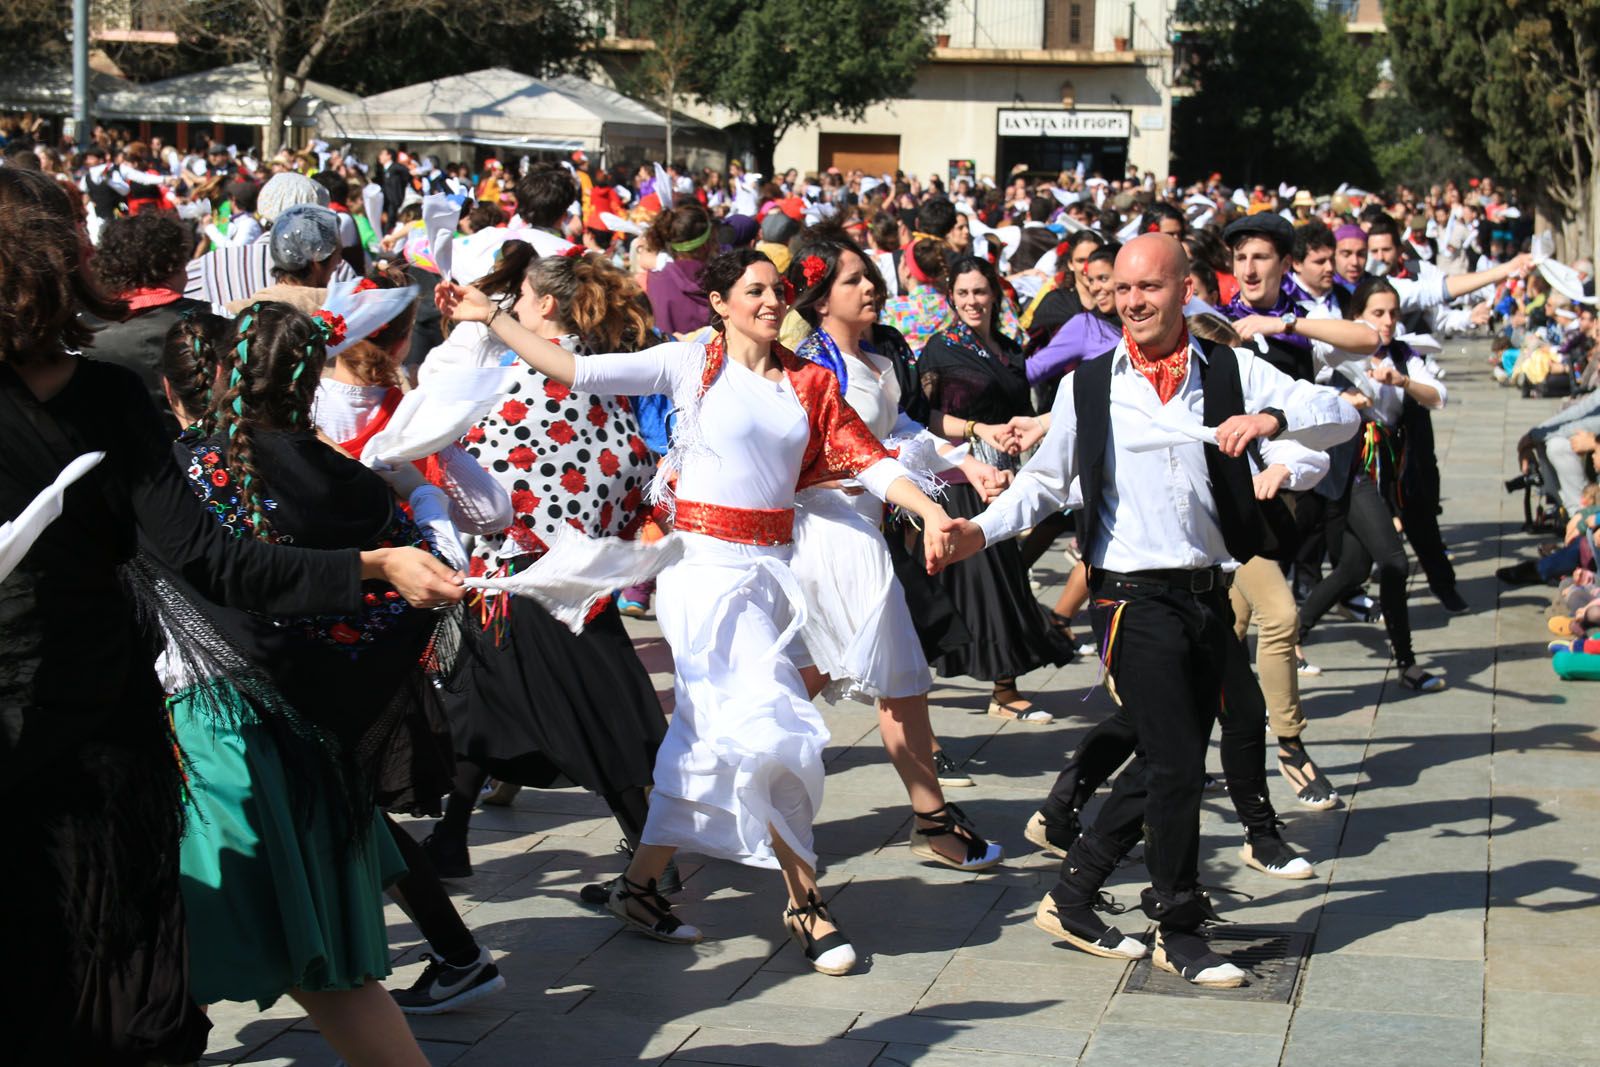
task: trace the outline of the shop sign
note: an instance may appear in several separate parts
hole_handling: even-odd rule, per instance
[[[1067,109],[1047,110],[999,109],[998,114],[998,134],[1004,137],[1042,137],[1127,139],[1130,134],[1130,112],[1123,111]]]

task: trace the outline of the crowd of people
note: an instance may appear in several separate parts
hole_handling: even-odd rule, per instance
[[[1199,815],[1210,735],[1220,719],[1222,782],[1242,824],[1242,863],[1270,878],[1312,878],[1268,797],[1268,743],[1298,805],[1327,811],[1340,797],[1310,753],[1300,680],[1315,676],[1313,630],[1334,610],[1385,628],[1397,684],[1425,695],[1448,684],[1414,645],[1409,615],[1411,556],[1445,611],[1467,613],[1446,545],[1430,415],[1448,402],[1442,339],[1473,332],[1558,348],[1575,390],[1592,383],[1593,267],[1531,253],[1531,222],[1491,180],[1379,195],[1062,172],[1054,181],[753,172],[491,159],[473,167],[383,147],[371,163],[321,143],[263,161],[228,146],[103,142],[70,157],[16,138],[0,150],[0,590],[1,786],[21,829],[3,901],[9,939],[30,963],[5,979],[20,1062],[183,1063],[205,1052],[208,1003],[295,998],[348,1064],[423,1064],[403,1014],[453,1011],[506,985],[441,883],[473,875],[467,833],[476,806],[566,781],[602,796],[618,823],[626,867],[580,896],[640,935],[681,946],[703,937],[679,907],[678,849],[780,872],[783,928],[820,974],[848,975],[859,957],[818,880],[815,834],[829,737],[816,697],[874,704],[886,755],[906,788],[915,860],[983,872],[1005,857],[946,793],[975,783],[939,746],[927,698],[936,674],[983,682],[990,716],[1029,728],[1055,719],[1018,681],[1035,668],[1093,658],[1116,711],[1082,738],[1024,835],[1063,862],[1033,921],[1056,942],[1113,961],[1144,957],[1202,987],[1238,987],[1247,977],[1203,936],[1218,914],[1198,879]],[[1556,669],[1578,677],[1597,656],[1593,391],[1529,433],[1523,480],[1547,494],[1563,540],[1502,578],[1558,584]],[[1142,839],[1152,940],[1108,925],[1104,882]],[[390,991],[384,893],[399,899],[429,944],[428,967],[410,988]],[[669,719],[622,622],[653,611],[674,657]],[[1029,572],[1050,552],[1065,552],[1071,577],[1053,606],[1040,604]],[[393,815],[435,819],[419,841]],[[1084,805],[1115,777],[1091,824]]]

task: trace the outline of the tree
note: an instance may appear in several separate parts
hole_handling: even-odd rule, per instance
[[[1455,0],[1445,6],[1423,0],[1390,0],[1384,5],[1398,70],[1409,94],[1447,117],[1441,133],[1498,178],[1521,189],[1540,212],[1551,217],[1559,228],[1560,246],[1569,259],[1583,251],[1600,263],[1600,80],[1600,5],[1591,0]]]
[[[1330,186],[1341,180],[1368,185],[1378,174],[1360,124],[1366,98],[1377,83],[1377,55],[1351,40],[1338,13],[1318,10],[1311,0],[1186,0],[1175,17],[1186,53],[1186,74],[1198,91],[1174,104],[1174,151],[1182,170],[1197,177],[1215,169],[1239,184],[1290,182],[1304,186]]]
[[[491,67],[504,67],[534,76],[584,70],[600,34],[589,0],[545,0],[503,8],[492,5],[457,4],[442,10],[428,10],[404,20],[394,20],[330,49],[319,67],[319,79],[363,95],[389,90],[427,78],[446,77]]]
[[[695,0],[641,0],[627,5],[624,24],[618,26],[618,33],[649,42],[637,65],[623,79],[623,89],[662,108],[666,123],[666,157],[669,162],[675,159],[675,139],[674,120],[680,101],[687,95],[695,95],[706,83],[702,74],[705,66],[699,52],[716,27],[704,17],[706,8]]]
[[[557,12],[556,24],[568,25],[565,16],[580,9],[575,0],[520,0],[516,4],[492,6],[454,3],[450,0],[193,0],[179,8],[179,37],[258,62],[269,87],[270,114],[264,151],[271,156],[280,146],[284,117],[300,98],[312,73],[337,56],[358,66],[363,59],[408,81],[460,71],[439,70],[438,59],[452,57],[473,67],[484,65],[483,56],[517,42],[519,32],[543,25]],[[413,68],[383,64],[394,53],[417,61]],[[588,39],[580,33],[572,46],[555,52],[568,57]],[[587,27],[587,17],[576,21]]]
[[[692,51],[699,56],[704,79],[694,93],[704,102],[724,107],[736,114],[749,132],[758,171],[771,175],[776,144],[790,128],[830,117],[859,121],[871,105],[906,93],[914,83],[918,67],[931,55],[934,29],[943,16],[947,0],[754,0],[704,0],[696,5],[702,14],[691,24],[697,38]]]

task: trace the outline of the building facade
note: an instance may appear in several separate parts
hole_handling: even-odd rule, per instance
[[[934,50],[907,96],[873,106],[860,122],[829,120],[789,131],[776,148],[775,166],[807,170],[860,167],[872,174],[901,170],[924,178],[936,174],[948,181],[962,172],[1001,180],[1016,167],[1044,173],[1076,169],[1121,178],[1130,166],[1165,179],[1170,149],[1172,52],[1169,40],[1170,0],[952,0]]]

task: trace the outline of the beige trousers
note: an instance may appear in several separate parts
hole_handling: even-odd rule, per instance
[[[1242,641],[1253,618],[1258,630],[1256,665],[1273,735],[1282,738],[1298,738],[1306,725],[1299,693],[1295,646],[1298,634],[1298,613],[1291,589],[1276,562],[1257,556],[1235,571],[1230,597],[1236,620],[1236,632]]]

